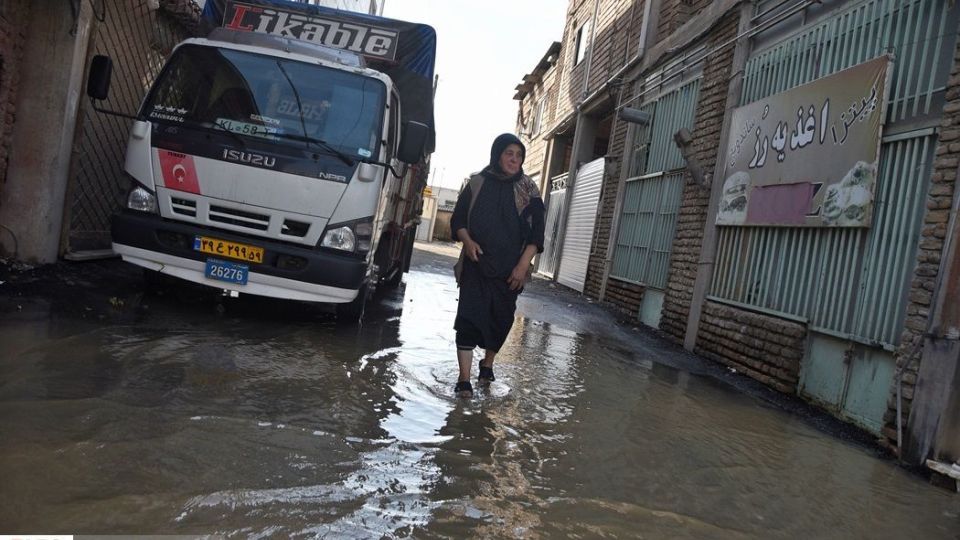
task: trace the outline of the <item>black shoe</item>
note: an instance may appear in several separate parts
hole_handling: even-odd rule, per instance
[[[478,383],[483,384],[488,384],[496,380],[494,374],[492,367],[479,366]]]
[[[455,386],[455,393],[457,397],[464,398],[469,398],[473,396],[473,389],[471,383],[468,381],[458,381]]]

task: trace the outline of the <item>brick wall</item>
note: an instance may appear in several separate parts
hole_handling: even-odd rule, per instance
[[[698,269],[698,263],[710,194],[709,189],[690,182],[687,174],[688,181],[683,192],[671,255],[669,277],[663,307],[660,329],[680,342],[684,339],[695,280]],[[721,146],[720,135],[724,115],[734,48],[729,46],[707,58],[701,83],[694,130],[696,155],[705,173],[712,174],[716,162],[717,148]],[[740,14],[734,11],[724,17],[711,33],[707,45],[709,50],[736,37]]]
[[[573,112],[584,91],[584,79],[587,75],[587,58],[582,59],[575,65],[577,31],[585,21],[591,21],[593,40],[593,55],[589,72],[589,83],[586,91],[588,95],[602,87],[604,83],[630,60],[638,49],[639,30],[643,13],[643,0],[628,1],[618,0],[600,0],[599,5],[592,1],[571,0],[568,7],[568,13],[563,35],[559,67],[563,72],[557,91],[558,97],[555,120],[560,121]],[[596,20],[592,19],[596,8]],[[590,57],[590,49],[585,56]]]
[[[801,359],[807,332],[804,325],[778,318],[749,312],[707,300],[704,306],[695,352],[701,355],[730,367],[784,393],[796,394]]]
[[[577,31],[585,21],[591,18],[593,14],[593,2],[588,2],[581,0],[571,0],[563,34],[560,57],[557,68],[562,71],[557,90],[556,121],[560,122],[574,111],[583,89],[583,79],[586,69],[586,61],[582,60],[574,66],[574,60],[576,53],[576,37]]]
[[[639,318],[639,311],[645,289],[644,286],[619,280],[615,278],[611,277],[608,282],[604,301],[608,303],[620,312],[635,319]]]
[[[526,147],[526,157],[524,165],[525,172],[529,175],[534,175],[541,172],[544,164],[548,143],[543,137],[554,125],[556,121],[555,116],[557,96],[557,68],[556,64],[545,72],[542,79],[518,104],[523,118],[518,117],[516,131]],[[538,103],[543,97],[547,100],[546,105],[540,125],[540,130],[536,133],[531,133]]]
[[[663,0],[660,7],[660,16],[658,21],[656,42],[659,42],[668,37],[675,31],[706,7],[709,6],[712,0]]]
[[[517,126],[516,131],[519,135],[526,148],[526,154],[523,169],[529,175],[535,175],[541,172],[544,163],[547,143],[542,137],[550,123],[549,112],[545,110],[541,119],[539,131],[533,134],[532,130],[539,103],[542,98],[550,99],[550,89],[538,84],[537,87],[520,102],[520,115],[517,120]]]
[[[946,88],[946,103],[944,107],[940,134],[936,150],[931,181],[913,278],[911,282],[906,309],[905,327],[901,336],[901,344],[896,353],[898,370],[903,370],[901,415],[905,426],[908,420],[919,370],[919,359],[932,304],[952,206],[960,159],[960,42],[955,50],[954,64]],[[891,387],[883,434],[888,440],[888,446],[896,447],[896,384]]]
[[[629,42],[631,28],[639,25],[638,21],[642,19],[642,2],[625,2],[613,0],[601,0],[598,10],[593,46],[594,50],[590,72],[590,80],[587,93],[591,93],[602,87],[604,83],[626,64],[629,59],[637,52],[637,41]]]
[[[21,71],[20,67],[26,35],[28,22],[27,12],[29,0],[1,0],[0,5],[0,183],[5,182],[13,128],[16,118],[15,104]]]
[[[616,203],[625,149],[628,123],[614,119],[607,155],[611,157],[607,159],[601,191],[595,237],[589,258],[584,293],[590,297],[598,299],[602,281],[611,226]],[[618,282],[613,288],[609,281],[605,299],[620,307],[636,313],[642,293],[642,288],[631,284]],[[626,85],[623,100],[629,100],[632,92],[626,89],[633,85]]]
[[[665,300],[661,328],[679,340],[683,339],[697,270],[703,230],[709,198],[709,191],[689,182],[685,187],[678,218],[677,231],[671,258],[671,275]],[[733,50],[731,46],[708,58],[704,67],[704,77],[700,92],[695,131],[697,156],[706,173],[714,167],[722,122]],[[584,293],[593,298],[599,297],[612,220],[618,194],[620,170],[626,146],[627,123],[617,122],[612,135],[606,174],[602,188],[597,233],[591,252]],[[609,278],[604,299],[625,313],[637,316],[645,287]],[[708,48],[727,41],[736,35],[739,14],[733,12],[718,23],[708,39]],[[625,92],[623,100],[630,100],[630,92]]]

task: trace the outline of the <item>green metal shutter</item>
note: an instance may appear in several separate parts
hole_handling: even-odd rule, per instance
[[[700,78],[643,105],[640,109],[652,115],[648,126],[637,126],[635,130],[634,147],[629,178],[626,184],[611,272],[612,277],[661,289],[666,288],[669,272],[669,262],[684,183],[683,159],[673,140],[673,134],[682,127],[692,129],[699,92]]]

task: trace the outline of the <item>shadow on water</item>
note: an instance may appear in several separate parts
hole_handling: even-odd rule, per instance
[[[534,314],[519,318],[496,364],[497,381],[467,401],[451,396],[457,369],[453,354],[456,287],[447,275],[414,270],[407,276],[405,287],[385,296],[361,326],[340,326],[327,310],[248,298],[183,302],[175,297],[146,298],[134,317],[104,322],[52,316],[48,305],[0,316],[0,521],[7,530],[108,533],[223,533],[231,536],[432,537],[801,537],[957,537],[960,503],[889,463],[817,431],[804,422],[711,379],[662,363],[663,352],[616,338],[602,328],[575,331]]]

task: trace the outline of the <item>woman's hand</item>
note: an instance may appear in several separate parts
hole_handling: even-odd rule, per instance
[[[469,238],[463,240],[464,248],[464,252],[467,257],[474,262],[478,262],[479,256],[483,254],[483,252],[478,243]]]
[[[522,288],[526,282],[527,274],[530,265],[530,261],[524,257],[523,257],[514,268],[507,280],[510,290],[518,290]]]

